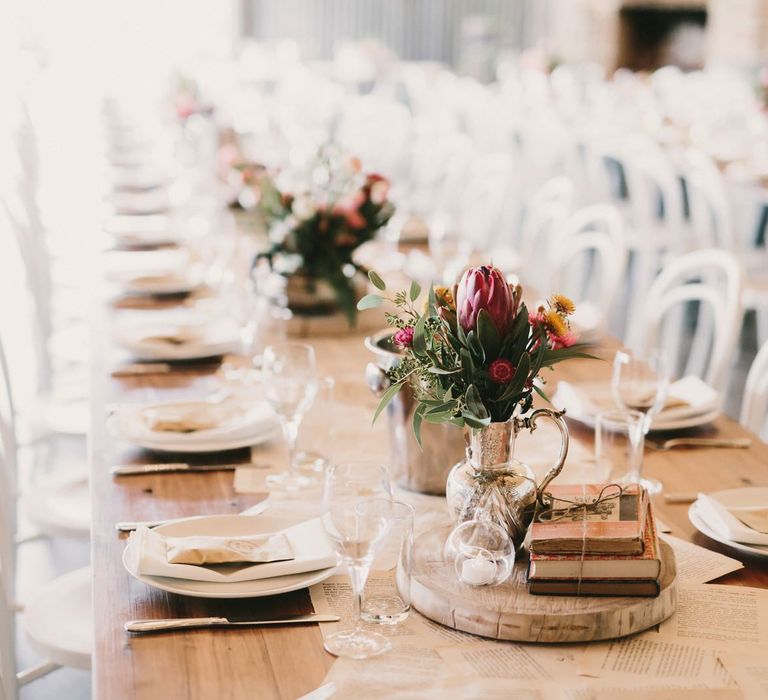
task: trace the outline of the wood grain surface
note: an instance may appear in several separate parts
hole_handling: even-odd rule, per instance
[[[620,637],[644,630],[665,620],[674,612],[676,597],[676,572],[674,555],[669,544],[661,543],[662,572],[660,577],[661,593],[654,597],[541,596],[529,594],[526,578],[527,561],[517,561],[508,582],[495,587],[472,587],[461,583],[455,574],[453,561],[445,561],[443,549],[451,527],[438,527],[422,534],[414,541],[411,597],[414,607],[428,618],[452,628],[491,638],[523,642],[562,643],[582,642]]]
[[[232,472],[197,474],[161,474],[114,479],[109,473],[110,464],[155,461],[159,455],[129,447],[107,434],[105,423],[109,406],[117,402],[142,402],[181,397],[200,397],[217,384],[214,372],[113,380],[109,374],[121,358],[109,344],[109,320],[123,311],[101,309],[94,321],[92,396],[92,428],[90,436],[93,512],[92,554],[95,610],[94,697],[100,700],[178,698],[266,699],[277,698],[292,700],[319,686],[334,658],[324,651],[318,626],[255,629],[200,630],[131,637],[122,632],[123,622],[135,618],[224,615],[228,613],[277,614],[303,613],[311,610],[306,590],[268,599],[222,601],[183,597],[156,591],[132,579],[121,564],[125,538],[114,530],[115,521],[177,517],[196,514],[236,513],[259,501],[260,495],[239,496],[234,493]],[[665,452],[645,451],[645,474],[662,480],[668,492],[695,492],[753,485],[768,486],[768,446],[755,438],[750,449],[678,449]],[[370,413],[377,403],[364,384],[364,367],[371,358],[363,346],[363,332],[343,333],[314,340],[321,371],[335,376],[340,399]],[[732,551],[695,532],[686,517],[687,504],[668,505],[659,497],[655,502],[658,516],[673,528],[673,534],[743,561],[746,568],[719,580],[722,584],[768,587],[768,559],[760,560]],[[560,366],[554,375],[548,373],[548,388],[553,392],[558,377],[576,381],[610,376],[610,362],[580,359]],[[747,434],[738,424],[722,416],[713,426],[684,433],[738,438]],[[194,455],[195,460],[249,461],[248,450],[214,455]],[[572,439],[591,447],[593,433],[572,423]],[[361,454],[372,457],[366,434],[359,434]]]

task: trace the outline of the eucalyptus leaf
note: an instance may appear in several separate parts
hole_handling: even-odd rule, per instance
[[[409,298],[413,303],[418,298],[421,293],[421,287],[415,280],[411,282],[409,293]]]
[[[386,285],[382,278],[374,271],[370,270],[368,273],[368,277],[372,284],[378,289],[382,291],[386,291]]]
[[[455,374],[461,371],[460,367],[449,370],[438,367],[430,367],[427,371],[433,374],[440,375],[448,375]]]
[[[464,423],[470,427],[474,428],[481,429],[488,426],[491,421],[490,416],[484,419],[480,419],[470,414],[465,411],[462,416]]]
[[[424,357],[426,350],[426,343],[425,328],[426,316],[421,316],[418,320],[414,327],[414,333],[412,345],[412,350],[415,355]]]
[[[401,389],[405,385],[405,380],[396,383],[389,387],[385,393],[383,394],[374,414],[372,422],[374,424],[379,415]]]
[[[441,413],[425,413],[423,419],[429,423],[434,424],[439,424],[447,422],[454,416],[453,411],[446,411]]]
[[[417,444],[422,448],[421,432],[421,428],[423,420],[423,415],[425,406],[422,404],[415,409],[412,420],[412,428]]]
[[[467,344],[474,358],[478,364],[483,364],[486,358],[484,350],[475,331],[470,331],[467,335]]]
[[[357,309],[360,311],[379,307],[385,302],[385,298],[377,294],[368,294],[361,298],[357,304]]]

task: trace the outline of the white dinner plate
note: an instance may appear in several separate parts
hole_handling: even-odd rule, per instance
[[[756,556],[768,558],[768,547],[746,544],[732,541],[715,532],[706,522],[698,512],[697,503],[695,502],[689,507],[688,514],[689,520],[699,532],[720,543],[728,546],[736,550]],[[720,491],[707,494],[727,507],[734,507],[748,505],[757,503],[761,504],[768,503],[768,487],[746,487]]]
[[[719,405],[710,406],[697,411],[692,409],[690,413],[665,419],[663,416],[655,418],[651,426],[651,432],[662,432],[704,426],[716,420],[722,412]],[[552,404],[559,410],[565,409],[567,418],[593,429],[596,425],[596,415],[590,412],[581,412],[556,392],[552,397]]]
[[[196,581],[166,577],[141,575],[130,566],[129,545],[124,550],[122,560],[126,569],[133,577],[149,586],[168,592],[188,596],[208,598],[242,598],[272,596],[305,588],[325,580],[336,572],[336,567],[266,579],[227,583]],[[155,531],[166,536],[181,536],[198,535],[235,537],[275,532],[295,524],[295,521],[270,517],[244,518],[239,515],[218,515],[206,517],[195,517],[158,526]]]
[[[135,326],[116,329],[114,336],[116,344],[127,350],[136,358],[142,360],[185,360],[210,357],[236,352],[241,345],[237,327],[232,323],[213,321],[209,328],[194,324],[166,324],[141,328]],[[197,330],[199,337],[192,336],[179,344],[162,341],[163,334],[172,334],[174,330],[194,334]]]
[[[107,418],[107,427],[110,433],[117,438],[154,451],[188,453],[202,453],[238,449],[262,443],[274,437],[278,430],[278,423],[274,414],[264,415],[254,404],[252,417],[247,415],[240,421],[233,421],[232,424],[186,434],[167,431],[154,431],[141,421],[140,412],[148,406],[123,405]],[[174,405],[181,402],[166,402]]]

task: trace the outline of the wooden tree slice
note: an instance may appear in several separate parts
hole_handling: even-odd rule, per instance
[[[410,597],[413,605],[424,616],[448,627],[490,638],[525,642],[558,643],[591,641],[621,637],[644,630],[665,620],[674,612],[677,598],[675,558],[672,549],[661,541],[661,593],[656,597],[641,597],[545,596],[528,594],[526,578],[527,561],[516,562],[512,575],[506,583],[496,587],[473,587],[461,583],[455,574],[453,563],[444,561],[443,548],[451,528],[439,527],[422,534],[414,542]]]

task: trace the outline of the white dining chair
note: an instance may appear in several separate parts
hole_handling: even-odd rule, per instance
[[[740,424],[760,437],[768,443],[768,343],[764,343],[759,350],[753,361],[747,376],[741,408],[740,417]]]
[[[624,238],[622,218],[618,210],[610,204],[596,204],[577,210],[565,223],[557,239],[558,243],[552,252],[553,262],[549,291],[567,294],[575,301],[576,311],[571,320],[574,329],[582,339],[594,338],[605,332],[610,312],[618,297],[627,262],[627,246]]]
[[[655,346],[667,348],[676,367],[683,374],[695,374],[720,392],[724,390],[729,368],[734,358],[741,326],[741,312],[742,271],[737,259],[730,253],[717,249],[705,249],[682,255],[666,265],[642,300],[642,325],[637,348],[644,352]],[[682,307],[688,308],[694,303],[698,303],[698,316],[690,347],[686,350],[681,338],[685,331],[683,314],[674,313]],[[709,308],[709,313],[702,314],[702,308]],[[706,346],[706,352],[698,349]]]
[[[0,413],[0,573],[0,626],[3,630],[0,642],[0,653],[2,657],[3,688],[10,698],[16,698],[17,688],[63,666],[89,670],[93,640],[93,618],[91,598],[91,568],[86,567],[67,573],[44,584],[20,606],[16,601],[21,599],[15,585],[16,570],[17,524],[14,504],[17,476],[14,472],[16,448],[12,416],[7,410],[13,403],[0,348]],[[21,671],[16,668],[15,641],[12,635],[15,628],[15,613],[18,609],[22,611],[24,626],[30,645],[46,659],[33,668]]]

